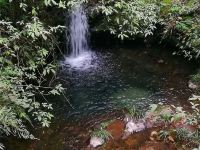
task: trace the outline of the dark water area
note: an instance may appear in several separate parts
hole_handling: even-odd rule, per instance
[[[87,147],[89,138],[90,131],[101,122],[107,120],[121,117],[124,115],[122,110],[127,105],[137,106],[145,111],[150,104],[155,104],[161,102],[166,104],[170,104],[182,106],[186,108],[189,105],[187,101],[192,92],[188,87],[189,76],[194,72],[195,68],[194,64],[176,56],[172,56],[168,49],[160,47],[152,48],[147,50],[142,46],[129,48],[103,49],[99,48],[94,51],[87,52],[79,60],[61,61],[62,67],[60,74],[60,79],[67,89],[67,96],[66,98],[62,96],[49,99],[50,102],[53,103],[54,109],[54,118],[50,128],[46,129],[42,128],[38,128],[31,132],[41,140],[29,141],[12,138],[6,141],[6,146],[8,150],[75,150],[85,149]],[[69,101],[72,106],[71,108],[68,102]],[[71,63],[71,66],[66,64]]]

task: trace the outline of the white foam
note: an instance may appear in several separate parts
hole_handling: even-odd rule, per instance
[[[95,67],[95,64],[92,63],[95,58],[95,54],[93,52],[89,51],[85,52],[84,52],[75,57],[71,56],[67,57],[65,57],[64,65],[69,65],[70,67],[70,68],[78,70],[86,70],[92,67]]]

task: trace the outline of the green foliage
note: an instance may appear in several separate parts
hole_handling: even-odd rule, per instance
[[[144,113],[145,111],[140,109],[135,106],[130,105],[126,105],[125,109],[127,112],[129,116],[130,114],[130,118],[131,117],[134,119],[138,119],[143,118],[145,114]]]
[[[183,127],[181,128],[170,129],[166,130],[166,125],[163,131],[162,129],[159,133],[160,140],[161,139],[166,140],[170,134],[171,133],[174,135],[176,135],[176,139],[177,141],[186,142],[188,146],[191,143],[200,145],[200,140],[199,121],[200,123],[199,103],[200,97],[195,95],[189,99],[189,100],[191,104],[191,112],[188,112],[184,111],[182,107],[178,107],[173,105],[171,105],[172,110],[173,108],[173,113],[165,113],[161,115],[160,116],[161,121],[169,123],[174,124],[176,125],[177,123],[183,125]],[[162,105],[163,104],[158,105],[154,104],[153,105],[151,108],[152,110],[152,107],[154,111],[150,111],[156,113]],[[194,131],[190,130],[189,126],[195,127],[197,128]]]
[[[191,76],[191,80],[194,82],[198,82],[196,83],[200,82],[200,72],[198,71],[197,73]]]
[[[187,130],[189,129],[183,128],[177,128],[176,130],[175,128],[176,137],[179,141],[183,141],[181,140],[188,141],[192,141],[193,139],[193,134],[192,133]]]
[[[166,106],[161,103],[158,104],[156,104],[150,105],[150,114],[152,114],[155,122],[157,121],[159,122],[163,122],[165,124],[165,128],[166,127],[170,124],[181,122],[182,122],[188,118],[192,119],[192,120],[190,121],[194,121],[192,118],[194,117],[187,117],[190,115],[185,111],[184,111],[182,107],[178,107],[173,105],[166,105]]]
[[[165,124],[170,123],[172,118],[172,115],[170,114],[162,114],[160,117],[161,120],[164,121]]]
[[[200,121],[200,112],[199,108],[200,98],[199,96],[194,95],[190,98],[189,99],[193,112],[192,115],[193,120],[192,124],[195,125],[197,125]]]
[[[107,140],[111,137],[112,137],[110,133],[106,130],[102,128],[101,129],[97,129],[92,132],[91,135],[93,137],[97,137],[102,139],[106,141]]]
[[[109,0],[103,1],[100,0],[95,2],[95,4],[89,1],[85,3],[93,4],[90,15],[95,17],[100,14],[102,19],[101,21],[95,29],[97,30],[110,31],[110,33],[115,35],[119,38],[123,40],[125,38],[133,39],[134,38],[140,36],[144,37],[151,36],[155,33],[155,29],[159,26],[159,34],[162,34],[163,39],[177,39],[177,46],[181,49],[173,54],[181,54],[190,59],[194,58],[198,58],[200,53],[200,17],[199,12],[200,5],[199,0],[178,1],[168,0],[132,0],[128,1],[124,0],[119,0],[115,1]]]
[[[105,16],[103,22],[99,28],[105,30],[109,30],[111,34],[115,34],[116,35],[123,40],[125,38],[133,38],[137,35],[141,35],[146,37],[153,34],[153,32],[156,28],[155,24],[158,22],[157,14],[159,11],[158,7],[157,7],[156,3],[151,3],[150,1],[144,0],[137,1],[133,0],[127,1],[122,0],[120,1],[116,0],[118,1],[101,1],[96,5],[92,11],[93,14],[98,13],[100,13]]]
[[[200,142],[200,138],[199,129],[194,132],[189,131],[187,128],[178,128],[174,130],[176,135],[176,138],[180,141],[186,141],[187,143],[188,146],[190,143],[198,144],[199,146]]]
[[[43,1],[44,2],[36,7],[31,1],[25,3],[13,1],[10,1],[10,9],[16,9],[23,12],[16,18],[12,18],[10,15],[9,10],[5,14],[1,16],[0,25],[0,135],[13,135],[20,138],[31,139],[36,139],[26,128],[25,123],[29,122],[32,126],[32,122],[41,124],[44,127],[48,127],[53,116],[50,111],[53,109],[51,104],[49,104],[46,97],[49,95],[55,95],[63,93],[62,85],[56,81],[56,74],[57,62],[54,54],[57,43],[57,38],[55,33],[62,31],[63,27],[59,25],[54,27],[46,24],[38,15],[42,8],[46,6],[53,6],[60,7],[61,0],[58,4],[51,0]],[[51,76],[50,83],[47,82]],[[0,148],[4,148],[1,144]]]
[[[100,128],[95,129],[93,132],[92,130],[91,137],[95,137],[103,139],[105,141],[106,141],[111,137],[113,136],[106,130],[106,128],[112,121],[113,123],[113,120],[109,120],[111,121],[102,122],[100,125]]]
[[[167,6],[168,11],[163,14],[160,19],[162,20],[162,24],[164,24],[165,28],[164,33],[164,37],[162,38],[169,38],[169,36],[171,36],[175,37],[178,41],[178,45],[180,49],[180,51],[173,53],[176,54],[182,54],[190,59],[194,58],[198,58],[200,53],[200,39],[199,35],[200,31],[200,16],[198,10],[200,6],[199,1],[197,0],[190,0],[187,2],[182,2],[172,3],[168,5]],[[166,5],[162,6],[166,8]]]
[[[168,136],[170,135],[169,132],[170,131],[162,130],[160,131],[159,132],[159,138],[163,140],[167,140]]]
[[[102,19],[100,25],[95,29],[100,30],[107,30],[121,39],[128,38],[134,38],[137,36],[147,37],[152,36],[158,24],[165,29],[160,29],[163,34],[163,38],[168,38],[174,35],[178,41],[178,45],[180,48],[180,53],[187,57],[191,58],[195,57],[198,58],[200,54],[200,29],[199,0],[192,0],[181,2],[169,0],[158,1],[156,0],[105,0],[99,0],[94,3],[88,0],[56,0],[28,1],[0,0],[0,31],[0,135],[12,135],[27,139],[34,139],[34,137],[26,128],[25,123],[29,122],[32,126],[32,122],[40,124],[45,127],[49,127],[50,121],[53,116],[50,112],[53,108],[48,102],[46,98],[49,95],[55,95],[62,94],[64,89],[61,84],[56,81],[57,62],[55,55],[55,49],[58,44],[56,34],[64,28],[59,25],[51,26],[44,15],[46,8],[52,7],[71,10],[74,7],[78,6],[83,3],[88,5],[92,4],[91,11],[89,11],[91,16],[102,15]],[[170,121],[175,121],[181,118],[186,113],[181,109],[177,107],[175,115],[161,115],[160,117],[167,122]],[[199,113],[198,104],[196,101],[191,103],[193,111],[192,118],[187,120],[192,124],[199,123]],[[126,105],[125,107],[130,115],[135,118],[140,118],[144,114],[134,106]],[[105,129],[106,124],[102,124],[100,130],[95,130],[94,135],[107,139],[109,135]],[[154,111],[158,109],[155,104],[151,109]],[[196,75],[193,80],[199,80],[200,76]],[[51,83],[47,83],[50,77]],[[0,144],[0,150],[4,146]],[[57,24],[55,22],[51,24]]]
[[[177,45],[180,49],[179,51],[175,51],[174,54],[181,54],[190,59],[194,58],[198,58],[200,53],[200,17],[199,12],[200,5],[199,0],[178,1],[168,0],[128,0],[130,1],[122,0],[115,0],[117,1],[109,0],[98,0],[94,2],[89,0],[70,0],[65,3],[67,8],[72,8],[78,6],[83,3],[89,6],[89,15],[92,17],[101,16],[98,25],[93,28],[97,31],[108,31],[122,40],[126,38],[131,39],[138,37],[142,37],[153,36],[154,32],[159,25],[159,34],[162,34],[162,39],[176,39]]]
[[[110,121],[103,122],[100,124],[101,128],[105,129],[109,124],[113,122],[113,120],[108,120]]]
[[[0,0],[0,7],[5,6],[8,2],[8,0]]]
[[[192,141],[197,144],[200,145],[200,129],[197,129],[192,135]]]
[[[29,132],[23,124],[22,119],[17,116],[18,115],[14,113],[11,108],[5,107],[4,107],[0,109],[0,134],[12,135],[17,136],[21,138],[28,139],[35,139],[33,135],[29,133]]]
[[[90,1],[86,0],[69,0],[68,2],[67,0],[66,6],[69,8],[73,8],[79,6],[80,4],[84,4],[85,3],[86,4]]]

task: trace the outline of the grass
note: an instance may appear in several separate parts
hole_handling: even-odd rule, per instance
[[[197,72],[197,73],[191,76],[191,80],[194,82],[200,82],[200,71]]]
[[[106,130],[102,128],[99,129],[95,129],[91,134],[92,137],[95,137],[100,138],[106,141],[107,140],[111,137],[113,136]]]

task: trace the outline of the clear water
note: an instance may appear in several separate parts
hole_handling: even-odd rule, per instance
[[[173,56],[162,48],[154,48],[151,50],[147,51],[143,47],[127,49],[122,48],[110,50],[99,50],[86,52],[75,60],[74,64],[81,63],[78,65],[69,65],[67,61],[62,61],[62,69],[60,73],[60,79],[67,89],[68,99],[73,107],[72,109],[65,98],[65,97],[50,98],[49,101],[53,103],[55,117],[51,126],[49,129],[38,128],[32,132],[41,140],[37,141],[27,141],[14,139],[7,141],[8,150],[46,150],[44,149],[53,150],[78,150],[86,147],[89,135],[89,131],[100,122],[109,119],[116,118],[123,114],[122,110],[125,105],[136,105],[145,110],[149,104],[161,102],[171,104],[187,106],[187,98],[190,96],[191,92],[187,87],[188,78],[193,68],[191,65],[178,58]],[[163,59],[164,63],[158,63],[159,59]]]
[[[161,58],[151,58],[151,54],[140,52],[140,49],[136,50],[126,49],[119,49],[111,52],[88,52],[74,60],[76,65],[67,66],[68,62],[64,61],[64,68],[61,74],[62,77],[68,76],[70,83],[68,89],[70,89],[70,97],[69,95],[70,102],[75,109],[71,109],[64,118],[73,118],[73,120],[86,117],[92,117],[104,113],[108,113],[121,108],[126,107],[126,105],[136,105],[144,109],[151,103],[160,103],[158,102],[168,103],[172,102],[177,104],[182,102],[178,96],[182,96],[188,93],[186,74],[182,67],[186,66],[181,64],[177,64],[176,60],[171,60],[162,64],[157,63]],[[182,65],[181,68],[176,68],[176,65]],[[174,88],[178,86],[178,90]]]

